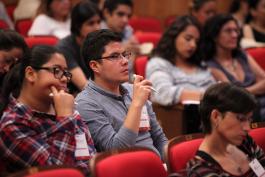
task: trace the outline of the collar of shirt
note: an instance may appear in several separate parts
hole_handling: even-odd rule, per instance
[[[122,85],[120,85],[120,89],[121,95],[117,95],[112,92],[109,91],[102,88],[95,83],[95,82],[90,79],[88,82],[88,84],[85,89],[88,87],[89,87],[94,90],[98,92],[103,95],[119,100],[123,100],[123,96],[124,97],[129,95],[129,91]]]

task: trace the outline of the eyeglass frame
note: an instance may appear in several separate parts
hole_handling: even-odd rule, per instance
[[[120,60],[124,58],[128,60],[130,60],[131,55],[132,57],[132,52],[128,51],[125,51],[121,53],[115,53],[111,55],[104,57],[93,59],[96,60],[100,60],[104,59],[112,61],[116,61]],[[123,56],[126,54],[128,54],[128,56]],[[116,55],[118,56],[115,56]]]
[[[54,78],[59,79],[59,80],[63,78],[64,75],[67,79],[67,82],[70,82],[72,78],[72,73],[67,70],[61,68],[57,66],[49,67],[44,67],[30,66],[33,68],[37,70],[46,70],[52,73],[53,73],[54,77]],[[57,76],[55,72],[56,72],[56,69],[60,69],[58,70],[63,71],[60,77]]]

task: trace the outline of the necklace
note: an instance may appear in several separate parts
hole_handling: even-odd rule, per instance
[[[220,64],[227,70],[232,71],[230,72],[235,72],[237,68],[237,64],[236,59],[230,59],[233,61],[224,63],[221,62]]]

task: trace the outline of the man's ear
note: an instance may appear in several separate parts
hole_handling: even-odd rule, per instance
[[[32,83],[36,81],[37,79],[37,74],[35,70],[30,66],[27,66],[25,69],[25,79]]]
[[[92,69],[94,73],[99,73],[100,71],[100,63],[94,60],[91,60],[89,63],[90,68]]]

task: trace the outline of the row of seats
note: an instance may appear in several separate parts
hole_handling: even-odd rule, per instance
[[[165,148],[165,160],[167,164],[167,169],[163,164],[159,156],[154,152],[146,148],[135,147],[131,148],[107,151],[106,152],[98,153],[90,162],[91,171],[93,177],[150,177],[148,176],[157,177],[165,177],[172,174],[182,176],[186,175],[185,171],[187,162],[194,156],[200,145],[203,139],[204,134],[193,134],[189,135],[185,135],[174,138],[170,140],[168,144]],[[43,167],[39,168],[32,168],[12,175],[12,177],[16,177],[21,176],[26,173],[31,173],[26,177],[40,177],[45,176],[49,177],[72,176],[80,177],[83,175],[77,170],[72,168],[66,167]],[[265,133],[265,122],[261,122],[263,123],[256,123],[252,124],[252,129],[249,133],[256,143],[265,151],[265,139],[262,137]]]

